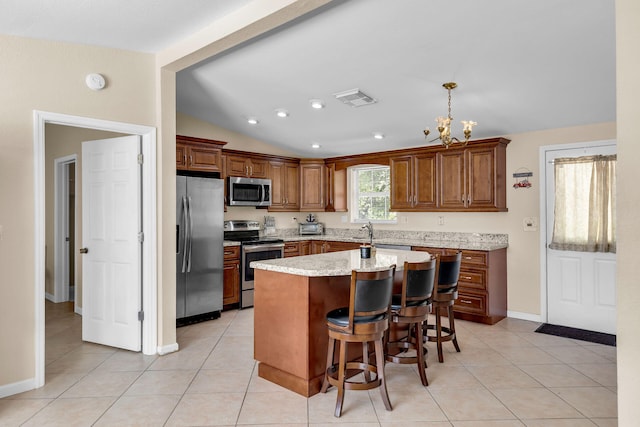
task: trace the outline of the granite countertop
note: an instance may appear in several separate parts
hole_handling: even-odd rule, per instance
[[[489,251],[503,249],[508,247],[508,236],[503,234],[471,233],[440,232],[390,231],[382,230],[374,233],[373,245],[396,245],[441,248]],[[335,241],[357,243],[368,243],[368,239],[357,229],[328,229],[324,235],[298,235],[297,231],[285,229],[280,231],[275,237],[281,238],[286,242],[307,241],[311,240],[320,241]],[[241,242],[229,241],[224,241],[224,246],[239,246]]]
[[[430,255],[426,252],[420,252],[386,249],[377,249],[375,255],[368,259],[361,259],[359,250],[343,251],[328,253],[250,262],[250,267],[259,270],[265,270],[302,276],[316,277],[335,276],[346,276],[351,275],[352,270],[367,271],[378,271],[388,269],[390,265],[396,264],[396,270],[402,270],[405,262],[420,262],[430,260]]]

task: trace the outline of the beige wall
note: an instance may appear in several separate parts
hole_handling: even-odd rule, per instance
[[[83,141],[102,139],[122,136],[122,134],[95,130],[51,124],[46,124],[45,130],[45,239],[47,250],[45,273],[45,292],[54,295],[54,261],[55,255],[54,232],[54,211],[55,205],[54,194],[55,159],[72,155],[77,156],[75,181],[77,185],[75,199],[76,248],[79,248],[82,242],[82,166],[81,145]],[[82,259],[77,250],[72,255],[75,261],[76,268],[75,289],[75,300],[78,307],[82,307]]]
[[[637,123],[640,116],[640,107],[637,102],[640,97],[640,30],[640,3],[636,0],[616,0],[617,111],[618,154],[617,237],[617,250],[618,328],[617,333],[618,353],[618,413],[620,426],[637,426],[640,419],[640,406],[637,401],[640,394],[640,339],[638,333],[640,325],[640,265],[638,258],[640,243],[640,223],[638,219],[638,209],[640,205],[640,192],[637,187],[640,180],[640,169],[637,164],[640,157],[640,128]]]
[[[3,229],[0,245],[0,361],[0,386],[27,380],[34,377],[35,351],[34,256],[34,175],[33,110],[40,110],[152,126],[156,126],[154,110],[154,59],[152,55],[102,48],[43,41],[0,35],[0,92],[2,99],[0,106],[0,225]],[[86,74],[97,71],[105,75],[108,87],[98,93],[88,89],[84,82]]]

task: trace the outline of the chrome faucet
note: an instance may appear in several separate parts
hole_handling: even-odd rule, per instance
[[[374,232],[372,223],[369,220],[368,224],[363,225],[361,228],[362,229],[367,229],[370,243],[372,245],[373,236],[373,232]]]

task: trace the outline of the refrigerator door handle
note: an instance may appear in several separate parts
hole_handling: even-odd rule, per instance
[[[192,206],[191,196],[187,197],[188,203],[187,202],[188,210],[189,228],[188,233],[189,237],[188,241],[188,245],[187,272],[191,272],[192,256],[192,250],[193,230],[193,226],[192,209],[191,204]]]
[[[181,269],[182,273],[186,273],[187,259],[187,253],[188,231],[188,210],[187,201],[186,197],[183,197],[182,200],[184,220],[183,235],[182,242],[183,240],[183,254],[182,267]]]

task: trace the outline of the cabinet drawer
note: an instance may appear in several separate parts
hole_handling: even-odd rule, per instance
[[[459,292],[459,296],[456,300],[454,306],[455,310],[464,312],[480,314],[486,314],[486,296],[480,295],[475,295]]]
[[[284,257],[288,257],[299,256],[299,243],[297,242],[288,242],[290,243],[285,243],[284,250]]]
[[[238,246],[226,246],[223,251],[224,255],[224,260],[230,260],[239,259],[240,255],[240,247]]]
[[[414,246],[410,249],[413,251],[420,251],[427,252],[431,255],[434,256],[438,255],[442,255],[445,253],[445,249],[440,248],[426,247],[418,246]]]
[[[481,266],[487,266],[487,252],[482,251],[478,251],[462,250],[462,264],[465,265],[465,264],[472,265],[470,264]]]
[[[486,275],[486,270],[477,270],[467,269],[461,268],[459,278],[459,286],[462,288],[468,288],[485,291],[486,289],[486,282],[487,284]]]

